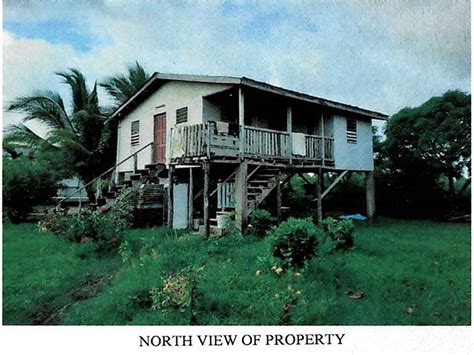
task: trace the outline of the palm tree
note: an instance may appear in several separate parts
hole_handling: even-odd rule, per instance
[[[58,93],[51,91],[44,91],[38,92],[31,96],[18,97],[8,106],[8,110],[25,113],[22,123],[9,126],[6,130],[4,137],[4,145],[31,148],[38,151],[55,152],[63,169],[71,176],[76,175],[86,184],[92,180],[107,167],[112,165],[114,154],[109,141],[111,136],[109,127],[105,123],[106,117],[102,112],[98,102],[97,89],[97,82],[90,91],[82,73],[76,69],[69,69],[69,71],[56,73],[70,89],[72,101],[69,110],[65,106],[64,101]],[[48,130],[44,138],[31,130],[24,124],[31,121],[36,121],[43,125]],[[86,189],[90,201],[94,201],[94,195],[93,186]]]
[[[104,82],[100,83],[100,86],[104,88],[107,93],[112,97],[115,102],[116,106],[118,106],[123,103],[137,91],[150,77],[150,76],[141,65],[137,61],[134,66],[128,67],[128,71],[127,75],[121,74],[107,78]]]

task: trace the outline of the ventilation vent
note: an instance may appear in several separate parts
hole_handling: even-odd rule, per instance
[[[347,118],[346,123],[347,121],[347,134],[346,132],[347,138],[347,143],[354,144],[358,143],[357,142],[357,122],[356,120],[351,118]]]
[[[176,122],[177,124],[184,123],[188,121],[188,107],[184,107],[177,110],[176,111]]]
[[[140,121],[138,120],[131,122],[131,144],[132,146],[136,146],[139,145],[139,126]]]

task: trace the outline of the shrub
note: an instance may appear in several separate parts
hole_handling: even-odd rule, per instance
[[[111,213],[113,220],[114,218],[119,225],[120,223],[120,227],[124,229],[134,224],[134,211],[135,205],[134,200],[136,200],[137,191],[129,188],[121,190],[121,191],[117,197],[115,202],[109,213]]]
[[[51,232],[55,234],[59,232],[62,227],[61,220],[61,219],[65,216],[55,211],[49,211],[38,223],[37,227],[39,232],[44,233]]]
[[[297,269],[302,267],[315,255],[318,242],[318,238],[320,238],[322,233],[313,223],[310,219],[303,219],[289,218],[287,221],[272,229],[269,233],[272,255],[282,260],[285,265]]]
[[[275,224],[276,220],[268,211],[261,209],[255,209],[250,215],[250,222],[255,232],[256,236],[260,237],[264,237],[274,224]]]
[[[133,205],[130,200],[130,194],[128,190],[120,195],[112,208],[100,210],[83,210],[76,214],[68,215],[61,215],[57,213],[50,213],[42,220],[38,224],[38,229],[42,232],[50,231],[72,242],[76,243],[85,244],[92,243],[96,251],[100,253],[107,253],[116,250],[120,245],[122,241],[125,229],[129,227],[130,223],[130,218]]]
[[[352,221],[348,220],[337,221],[330,217],[322,221],[323,230],[332,240],[334,243],[334,249],[341,250],[346,250],[353,247],[354,241],[354,226]]]
[[[178,309],[183,312],[190,306],[192,293],[192,284],[188,276],[181,274],[176,274],[170,273],[163,283],[163,287],[160,289],[152,289],[151,293],[153,302],[152,308],[156,310],[161,309],[165,309],[169,307],[173,307]]]
[[[46,161],[21,157],[13,160],[9,159],[3,159],[3,202],[7,216],[14,223],[20,223],[24,221],[35,205],[45,202],[56,194],[60,178],[55,169],[50,168],[50,164]]]
[[[77,214],[64,216],[52,230],[58,235],[72,242],[84,244],[92,242],[96,251],[100,253],[107,253],[117,249],[123,239],[124,225],[120,223],[114,217],[113,213],[99,213],[95,211],[88,210],[84,210]]]

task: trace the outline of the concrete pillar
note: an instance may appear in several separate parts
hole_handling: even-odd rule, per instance
[[[370,172],[366,172],[365,180],[366,188],[366,200],[367,216],[370,222],[371,221],[372,221],[374,217],[376,208],[375,201],[375,186],[374,173],[375,172],[371,171]]]
[[[236,204],[235,206],[237,227],[244,233],[248,223],[247,216],[247,186],[248,166],[247,162],[240,163],[236,174],[235,181],[235,200]]]

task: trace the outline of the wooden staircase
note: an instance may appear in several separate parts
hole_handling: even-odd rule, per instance
[[[266,199],[279,183],[286,179],[287,174],[280,169],[275,167],[270,167],[263,166],[255,168],[248,176],[247,181],[247,216],[254,210]],[[229,218],[235,214],[235,206],[227,206],[224,208],[218,209],[214,218],[210,218],[211,233],[219,235],[223,233],[222,228],[218,228],[217,222],[218,216],[227,215]],[[235,173],[232,173],[232,177],[225,180],[230,183],[235,183]],[[232,195],[234,195],[236,191],[232,191]]]
[[[164,208],[164,192],[163,185],[159,184],[158,174],[165,169],[165,166],[160,164],[147,164],[144,169],[136,170],[134,174],[130,176],[130,180],[127,180],[118,185],[112,185],[105,194],[98,196],[96,207],[104,213],[113,207],[119,194],[125,189],[131,188],[130,192],[132,195],[132,202],[136,210],[144,211],[145,210],[150,211]],[[161,222],[167,218],[162,218]]]

